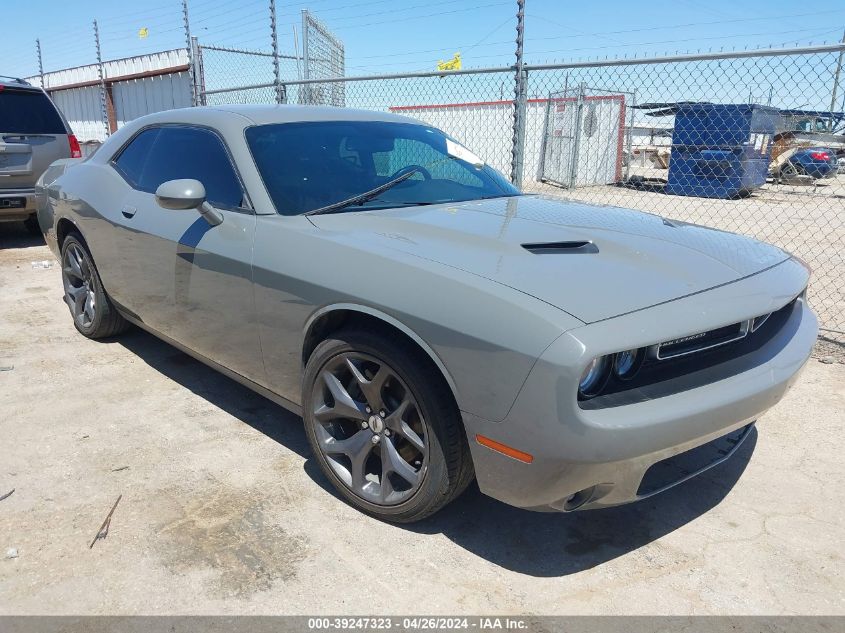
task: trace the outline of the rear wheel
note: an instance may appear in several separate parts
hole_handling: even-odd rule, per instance
[[[384,520],[404,523],[416,521],[433,514],[460,494],[472,479],[473,469],[460,416],[451,394],[429,360],[412,345],[359,330],[346,330],[319,344],[307,363],[303,391],[303,415],[309,442],[322,470],[344,498],[358,509]]]
[[[62,276],[64,291],[64,299],[70,310],[76,329],[86,337],[95,339],[113,336],[126,330],[129,324],[117,311],[105,292],[89,251],[79,236],[71,234],[63,242],[61,252]]]

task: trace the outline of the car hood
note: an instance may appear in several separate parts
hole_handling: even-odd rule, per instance
[[[562,309],[586,324],[659,304],[744,278],[790,258],[782,249],[742,236],[627,209],[571,202],[548,197],[534,195],[396,209],[353,212],[310,217],[316,226],[327,231],[327,237],[382,255],[396,250],[447,265],[510,287]],[[527,249],[525,245],[552,245]]]

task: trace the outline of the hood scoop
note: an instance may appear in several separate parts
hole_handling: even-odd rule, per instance
[[[594,254],[599,252],[598,248],[592,241],[561,241],[559,242],[531,243],[522,244],[521,246],[531,253],[540,255],[545,254]]]

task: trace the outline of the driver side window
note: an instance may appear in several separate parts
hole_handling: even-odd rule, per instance
[[[175,179],[196,179],[204,185],[209,203],[216,207],[231,209],[243,206],[244,196],[242,188],[222,143],[214,133],[206,129],[176,126],[166,126],[145,130],[135,137],[113,162],[115,166],[133,188],[153,194],[162,183]]]

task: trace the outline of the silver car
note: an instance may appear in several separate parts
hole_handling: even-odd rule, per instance
[[[131,324],[140,326],[303,417],[308,439],[323,473],[351,504],[386,521],[409,522],[428,516],[459,495],[474,478],[484,493],[521,508],[563,511],[604,507],[649,497],[733,455],[759,416],[781,399],[811,354],[818,322],[805,300],[809,268],[788,253],[752,239],[626,209],[572,203],[520,192],[468,148],[437,129],[403,117],[383,113],[299,106],[219,106],[162,112],[128,123],[86,161],[59,161],[42,178],[38,192],[39,220],[51,248],[62,263],[65,298],[78,331],[91,338],[114,336]]]
[[[0,221],[24,221],[31,233],[40,234],[36,215],[34,186],[36,181],[53,161],[66,157],[78,158],[82,156],[80,146],[64,118],[48,96],[41,88],[35,87],[22,80],[0,76]]]

